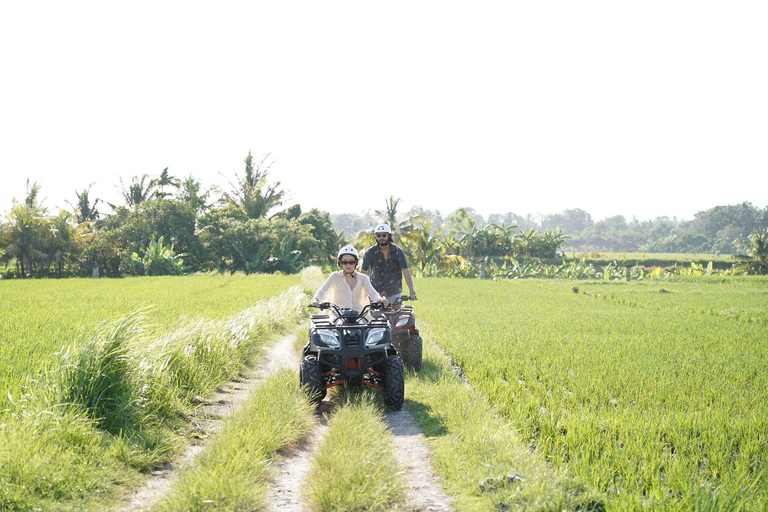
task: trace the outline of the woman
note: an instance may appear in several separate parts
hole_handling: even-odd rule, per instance
[[[367,275],[357,272],[358,252],[354,247],[345,246],[338,252],[337,261],[342,270],[332,273],[326,281],[320,288],[312,299],[312,306],[318,306],[323,298],[340,308],[347,308],[361,311],[365,305],[370,302],[387,301],[373,287]]]

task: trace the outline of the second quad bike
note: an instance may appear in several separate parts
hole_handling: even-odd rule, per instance
[[[381,312],[389,321],[392,328],[392,344],[400,355],[406,367],[417,371],[421,369],[422,363],[422,339],[415,325],[415,313],[413,307],[403,305],[403,302],[409,299],[406,297],[401,297],[389,305],[388,307],[382,308]]]
[[[301,383],[318,404],[325,396],[329,388],[344,384],[350,386],[366,386],[382,391],[385,406],[392,410],[400,410],[404,402],[404,384],[405,374],[402,360],[391,343],[392,328],[386,318],[378,311],[382,306],[380,302],[367,305],[360,311],[340,308],[327,302],[317,305],[322,310],[332,310],[333,314],[318,314],[311,317],[308,342],[303,351],[300,374]]]

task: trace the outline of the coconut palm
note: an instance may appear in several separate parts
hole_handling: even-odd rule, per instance
[[[46,249],[50,235],[48,230],[49,220],[43,215],[41,210],[37,207],[25,204],[15,204],[8,215],[9,222],[5,226],[4,240],[5,248],[4,261],[8,262],[15,257],[17,270],[23,277],[34,271],[39,263],[44,263],[47,259]]]
[[[433,232],[430,221],[423,217],[414,218],[413,227],[408,233],[401,235],[401,240],[410,259],[417,263],[421,272],[425,273],[429,267],[436,265],[442,256],[443,246],[438,232]]]
[[[50,245],[49,258],[55,262],[58,277],[62,277],[63,267],[67,257],[77,252],[81,245],[83,236],[84,222],[77,226],[73,226],[73,214],[62,209],[59,209],[59,214],[51,219],[50,226],[52,235]]]
[[[267,184],[267,175],[272,163],[264,166],[269,154],[265,155],[259,163],[254,166],[250,150],[245,160],[245,173],[242,178],[236,174],[237,184],[231,186],[233,190],[229,193],[222,191],[225,202],[242,208],[249,218],[255,218],[266,217],[270,211],[281,205],[285,194],[283,190],[279,189],[280,183]]]
[[[386,206],[384,211],[377,210],[375,212],[383,223],[388,224],[394,232],[398,226],[397,215],[397,208],[402,199],[398,198],[391,196],[385,199]]]
[[[757,228],[748,238],[748,242],[744,247],[744,252],[733,256],[738,261],[737,270],[748,274],[764,275],[768,274],[768,230],[761,228]]]
[[[120,183],[122,188],[121,192],[128,208],[132,208],[141,203],[151,198],[154,190],[153,180],[146,181],[150,178],[146,173],[140,177],[134,176],[130,184],[127,188],[120,177]]]

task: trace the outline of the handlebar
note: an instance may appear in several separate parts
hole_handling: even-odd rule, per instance
[[[315,305],[310,303],[308,307],[316,308],[322,310],[332,309],[338,317],[350,318],[344,315],[345,311],[351,311],[348,309],[344,310],[336,305],[329,302],[325,302]],[[354,318],[358,319],[364,317],[370,311],[383,309],[384,307],[383,302],[373,302],[366,305],[363,308]]]

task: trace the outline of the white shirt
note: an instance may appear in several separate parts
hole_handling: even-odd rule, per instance
[[[382,297],[373,287],[368,276],[355,271],[355,284],[352,288],[344,276],[343,271],[336,271],[331,274],[312,299],[313,302],[322,302],[322,298],[341,308],[349,308],[361,311],[363,307],[372,301],[375,302],[380,301]]]

